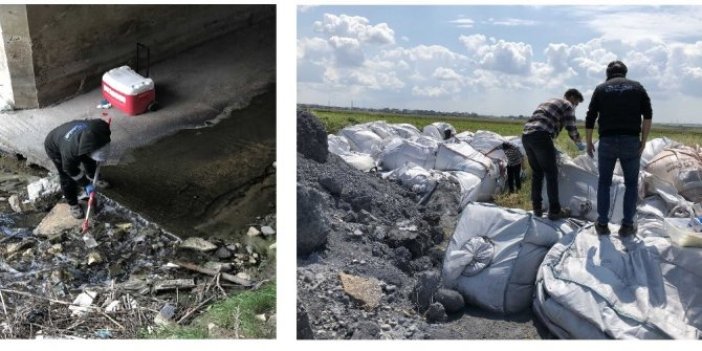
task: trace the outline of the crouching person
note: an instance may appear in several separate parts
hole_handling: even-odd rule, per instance
[[[70,214],[78,220],[84,216],[84,211],[77,200],[81,186],[88,196],[95,191],[93,182],[98,162],[104,162],[109,154],[110,140],[110,128],[109,123],[101,119],[93,119],[91,120],[76,120],[65,123],[52,130],[47,136],[44,143],[46,153],[54,164],[59,175],[61,188],[64,196],[70,207]],[[108,186],[107,182],[103,182],[99,185]]]

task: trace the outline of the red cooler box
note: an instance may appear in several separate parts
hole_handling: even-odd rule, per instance
[[[131,116],[140,114],[148,110],[149,106],[155,103],[155,94],[154,83],[152,79],[143,77],[137,73],[128,66],[122,66],[111,70],[105,73],[102,79],[102,91],[103,95],[111,104],[127,114]]]

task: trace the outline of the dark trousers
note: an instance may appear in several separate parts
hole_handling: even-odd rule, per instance
[[[510,194],[511,193],[515,192],[515,187],[517,191],[521,189],[521,170],[522,166],[520,162],[520,164],[509,166],[507,168],[507,182]]]
[[[638,180],[640,164],[640,156],[638,151],[641,144],[638,136],[621,135],[619,136],[601,136],[599,140],[598,149],[598,172],[599,170],[597,201],[598,223],[608,223],[609,219],[610,201],[610,191],[614,168],[618,159],[623,171],[625,190],[623,202],[623,215],[622,224],[633,225],[636,213],[636,208],[638,196]]]
[[[59,160],[51,159],[57,170],[60,180],[60,184],[63,194],[66,199],[68,204],[72,206],[78,204],[78,191],[79,187],[76,181],[75,181],[67,174],[63,170],[61,161]]]
[[[547,132],[538,131],[522,136],[522,140],[532,172],[532,178],[531,199],[534,210],[542,209],[542,191],[544,178],[546,179],[547,193],[549,204],[549,212],[554,213],[560,212],[561,208],[559,200],[557,175],[556,150],[550,135]]]

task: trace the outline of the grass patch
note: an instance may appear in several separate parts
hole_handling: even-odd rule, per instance
[[[255,318],[259,314],[264,314],[268,317],[275,313],[276,299],[276,286],[275,282],[264,284],[259,290],[241,292],[211,305],[204,313],[196,318],[189,325],[160,328],[152,334],[142,336],[146,338],[159,339],[232,339],[244,338],[248,339],[275,338],[275,325],[269,321],[265,322]],[[210,329],[210,324],[215,324],[215,328]]]
[[[447,122],[454,126],[457,132],[483,130],[492,131],[504,136],[510,136],[521,135],[525,120],[505,119],[482,117],[464,117],[433,115],[431,116],[377,113],[357,111],[330,110],[311,110],[326,127],[328,133],[334,134],[346,126],[362,123],[383,120],[389,123],[409,123],[421,130],[425,126],[434,122]],[[702,145],[702,127],[677,126],[669,125],[658,125],[654,123],[648,140],[660,137],[667,137],[686,145],[691,146]],[[531,186],[531,171],[525,158],[525,169],[528,177],[523,181],[521,190],[514,194],[501,194],[496,197],[495,202],[498,206],[531,210],[530,190]],[[567,131],[563,130],[555,141],[557,148],[573,157],[581,154],[569,137]],[[584,121],[578,121],[578,128],[584,142],[585,134]],[[597,132],[595,131],[593,141],[597,141]]]

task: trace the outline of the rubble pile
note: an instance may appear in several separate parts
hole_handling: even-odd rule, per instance
[[[275,215],[262,217],[243,234],[241,241],[209,240],[193,237],[182,240],[109,199],[99,195],[98,202],[101,209],[91,220],[90,230],[81,234],[80,221],[67,214],[67,204],[59,202],[58,194],[43,195],[35,201],[21,201],[21,212],[6,200],[12,195],[22,199],[27,195],[23,188],[26,182],[17,182],[0,190],[0,229],[0,338],[135,338],[149,333],[162,326],[187,324],[210,304],[234,291],[257,288],[265,279],[259,269],[275,251]]]

